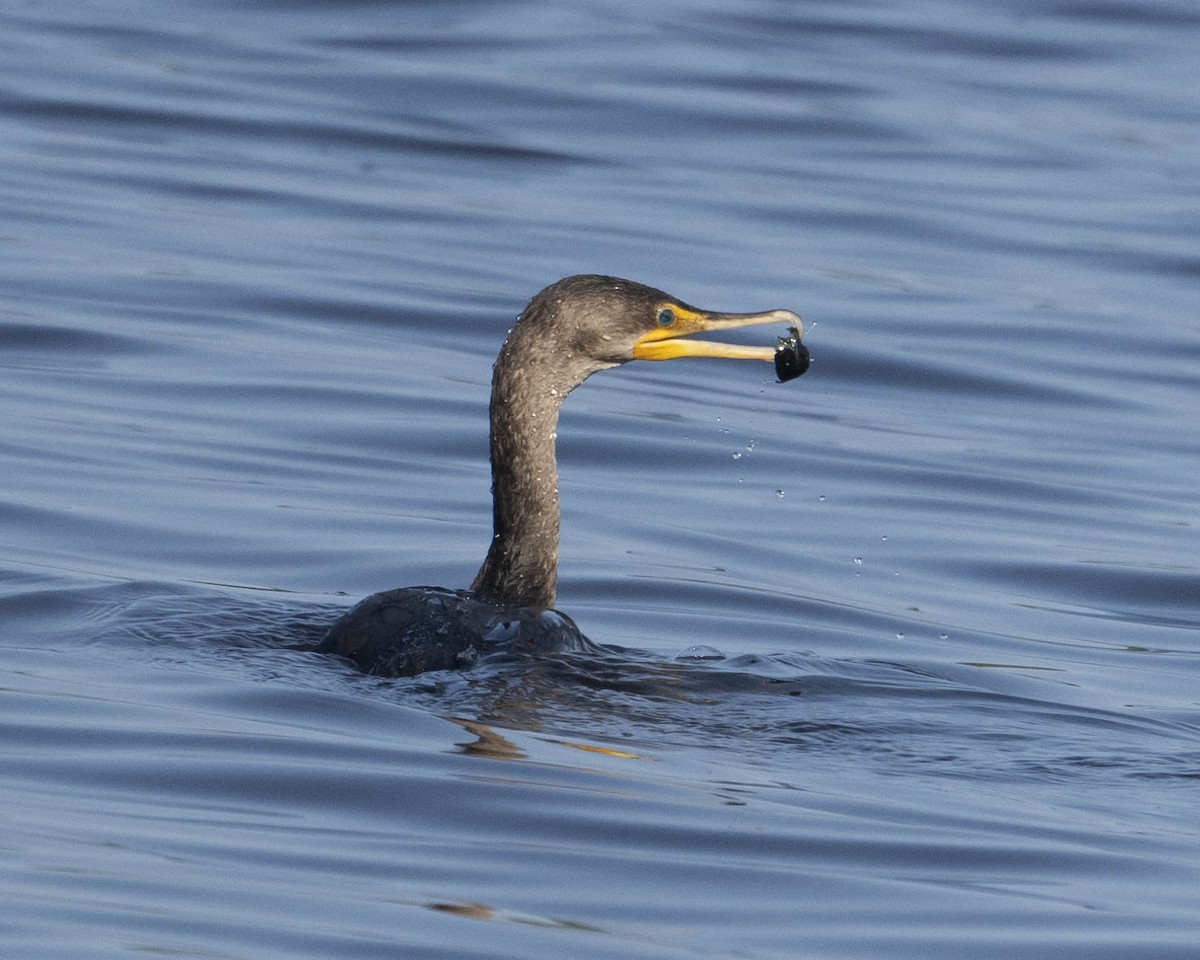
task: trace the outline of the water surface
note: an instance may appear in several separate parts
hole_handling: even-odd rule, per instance
[[[1200,172],[1200,16],[1187,3],[775,3],[145,4],[114,8],[52,2],[9,6],[0,19],[0,763],[0,941],[13,957],[435,957],[1195,957],[1197,946],[1200,618],[1196,491]],[[756,366],[717,361],[635,365],[593,378],[566,403],[559,434],[564,525],[559,603],[607,653],[487,664],[472,672],[382,682],[300,648],[358,596],[395,585],[469,583],[491,534],[485,409],[492,358],[521,305],[545,283],[577,271],[627,275],[714,310],[796,309],[806,317],[813,369],[787,386]]]

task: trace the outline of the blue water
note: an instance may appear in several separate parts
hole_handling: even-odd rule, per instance
[[[49,0],[0,10],[0,948],[10,957],[435,958],[1193,958],[1200,955],[1200,431],[1196,413],[1200,363],[1200,12],[1186,2],[742,2],[83,4]],[[393,585],[469,583],[491,534],[485,410],[491,362],[513,317],[540,286],[577,271],[630,276],[712,310],[796,309],[805,316],[812,371],[780,386],[767,366],[713,360],[633,365],[595,377],[568,400],[559,429],[563,534],[559,603],[608,654],[488,664],[472,672],[382,681],[300,648],[356,598]],[[739,342],[770,343],[776,332],[749,329]]]

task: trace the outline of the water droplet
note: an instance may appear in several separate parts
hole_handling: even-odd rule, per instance
[[[686,648],[675,655],[675,660],[704,661],[722,660],[726,657],[719,649],[705,644],[698,644]]]

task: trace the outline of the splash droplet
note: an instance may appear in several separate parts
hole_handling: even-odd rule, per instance
[[[704,644],[697,644],[686,648],[675,655],[675,660],[698,661],[712,661],[725,659],[724,653],[717,648]]]

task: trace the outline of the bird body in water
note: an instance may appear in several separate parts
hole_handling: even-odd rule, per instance
[[[564,398],[591,374],[635,359],[664,360],[690,356],[774,360],[781,379],[790,379],[807,369],[808,353],[799,340],[803,329],[800,317],[787,309],[751,314],[714,313],[697,309],[657,289],[614,277],[585,275],[564,278],[534,296],[511,329],[494,365],[490,410],[490,449],[493,502],[493,537],[485,559],[468,591],[414,586],[371,595],[339,617],[317,649],[347,657],[368,673],[407,677],[427,670],[465,668],[495,650],[541,653],[587,649],[592,646],[568,617],[555,609],[560,518],[556,448],[558,415]],[[698,332],[766,323],[787,323],[792,332],[775,349],[687,339]]]

